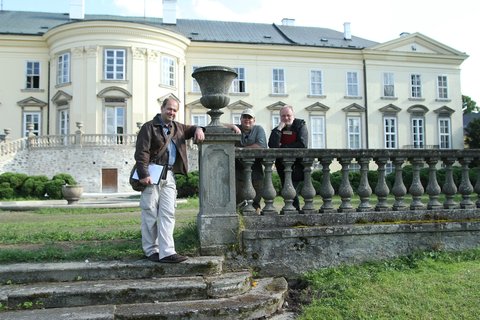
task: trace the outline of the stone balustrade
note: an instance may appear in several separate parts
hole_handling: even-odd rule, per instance
[[[247,204],[242,210],[244,215],[255,215],[256,212],[252,205],[255,191],[251,182],[251,166],[257,157],[262,159],[265,172],[263,198],[265,205],[261,210],[262,215],[327,213],[332,212],[402,211],[434,210],[443,209],[465,209],[480,208],[478,197],[480,193],[480,178],[472,187],[469,167],[473,160],[480,160],[480,150],[471,149],[459,150],[429,150],[419,149],[383,150],[297,149],[257,149],[237,148],[235,157],[244,163],[244,177],[247,182],[243,191]],[[299,212],[291,205],[297,192],[292,184],[292,170],[288,168],[297,158],[301,158],[305,168],[303,186],[298,192],[305,201]],[[287,168],[285,171],[285,182],[279,195],[273,186],[272,175],[276,158],[282,158]],[[318,166],[322,172],[320,195],[323,204],[316,209],[313,202],[316,192],[313,186],[311,175],[313,166]],[[334,165],[341,168],[341,182],[337,192],[342,202],[335,208],[332,199],[335,194],[329,175]],[[349,173],[352,164],[360,168],[360,182],[357,190],[353,190],[349,178]],[[412,164],[412,184],[406,187],[402,173],[404,164]],[[386,179],[386,163],[390,163],[394,166],[395,178],[394,184],[389,188]],[[420,169],[428,166],[429,177],[427,187],[423,186],[420,179]],[[456,185],[454,181],[452,169],[454,165],[461,166],[461,181]],[[378,180],[374,186],[370,185],[368,179],[368,170],[378,170]],[[437,170],[441,167],[445,167],[445,177],[443,185],[439,185],[437,178]],[[284,205],[278,212],[273,204],[275,196],[283,196]],[[351,203],[355,191],[361,201],[355,206]],[[455,202],[454,198],[457,193],[461,195],[461,201]],[[393,195],[394,199],[393,204],[386,200],[389,195]],[[421,202],[424,195],[428,195],[428,203]]]

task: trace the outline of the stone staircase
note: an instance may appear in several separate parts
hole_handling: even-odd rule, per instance
[[[152,262],[145,259],[131,262],[76,262],[58,263],[12,264],[0,266],[0,319],[5,320],[67,320],[80,319],[84,320],[169,319],[267,319],[275,315],[282,308],[287,292],[287,281],[283,278],[273,278],[253,279],[251,273],[245,270],[229,272],[223,270],[223,257],[207,256],[191,258],[181,264],[164,264]]]

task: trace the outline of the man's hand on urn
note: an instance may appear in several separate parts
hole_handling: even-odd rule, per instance
[[[203,142],[205,138],[205,136],[204,132],[202,128],[198,128],[195,130],[194,139],[194,140],[196,143]]]

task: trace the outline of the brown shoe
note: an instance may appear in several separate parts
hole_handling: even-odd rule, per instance
[[[161,263],[179,263],[187,260],[188,258],[188,257],[177,254],[174,254],[163,258],[158,261]]]
[[[154,253],[147,257],[147,259],[154,262],[158,262],[159,260],[159,253],[157,252],[155,253]]]

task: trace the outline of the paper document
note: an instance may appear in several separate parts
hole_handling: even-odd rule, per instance
[[[161,179],[163,170],[164,170],[164,166],[162,165],[155,164],[151,163],[148,167],[149,174],[153,182],[153,184],[159,184],[159,183]],[[137,170],[136,169],[132,177],[134,179],[140,180],[138,176]]]

